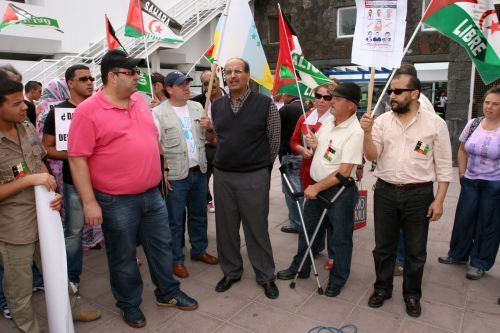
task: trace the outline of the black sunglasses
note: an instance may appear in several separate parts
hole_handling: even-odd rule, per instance
[[[326,101],[331,101],[333,97],[334,96],[328,95],[322,95],[318,93],[316,93],[315,92],[314,97],[319,100],[323,98]]]
[[[137,68],[133,69],[129,70],[131,71],[113,71],[113,73],[118,74],[123,74],[129,76],[139,75],[141,74],[141,70]]]
[[[76,79],[81,82],[85,82],[91,80],[89,81],[94,82],[95,80],[95,78],[91,76],[82,76],[84,77],[80,77]]]
[[[409,91],[413,91],[417,89],[406,88],[404,89],[389,89],[385,92],[389,95],[391,95],[393,92],[396,95],[400,95],[404,92]]]

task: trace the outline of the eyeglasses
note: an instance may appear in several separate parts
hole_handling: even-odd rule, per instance
[[[235,75],[241,75],[244,71],[240,69],[237,69],[233,70],[225,70],[224,72],[224,76],[230,76],[234,74]]]
[[[140,75],[141,71],[138,69],[133,69],[129,71],[113,71],[113,73],[118,74],[123,74],[129,76]]]
[[[389,89],[385,92],[389,95],[391,95],[393,92],[396,95],[400,95],[404,92],[409,91],[413,91],[417,89],[406,88],[404,89]]]
[[[91,76],[82,76],[84,77],[80,77],[75,80],[77,80],[81,82],[85,82],[89,81],[94,82],[95,80],[95,78]]]
[[[319,99],[317,100],[324,99],[326,101],[331,101],[333,97],[332,95],[322,95],[318,93],[315,93],[314,95],[315,99]]]

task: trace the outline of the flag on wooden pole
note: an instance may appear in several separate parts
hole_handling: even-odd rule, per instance
[[[319,85],[330,82],[330,79],[326,76],[312,64],[306,60],[302,53],[301,47],[298,40],[297,35],[287,18],[283,15],[280,7],[278,7],[278,17],[280,46],[276,68],[274,79],[272,95],[283,94],[283,93],[298,96],[300,95],[307,98],[313,99],[313,89]]]

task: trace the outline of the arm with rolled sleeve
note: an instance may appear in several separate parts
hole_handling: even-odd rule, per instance
[[[91,119],[87,118],[83,111],[77,108],[72,120],[68,136],[68,158],[74,184],[81,198],[84,212],[85,223],[92,226],[102,224],[102,211],[94,196],[88,163],[88,158],[93,155],[96,144],[96,134],[94,125]]]
[[[268,114],[267,125],[267,133],[268,141],[270,146],[271,158],[271,165],[275,160],[278,154],[280,146],[281,128],[281,124],[280,115],[278,110],[275,104],[271,101],[269,110]]]
[[[436,177],[438,184],[436,195],[434,200],[429,207],[427,216],[430,222],[439,220],[443,212],[443,205],[449,184],[452,179],[452,157],[451,144],[448,129],[446,123],[439,118],[436,129],[436,139],[434,143],[434,150],[433,155],[435,167]]]

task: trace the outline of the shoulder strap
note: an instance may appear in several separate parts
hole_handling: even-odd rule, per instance
[[[483,119],[483,117],[478,117],[473,120],[469,129],[469,131],[467,137],[464,142],[466,142],[477,128],[478,128],[480,124]]]

